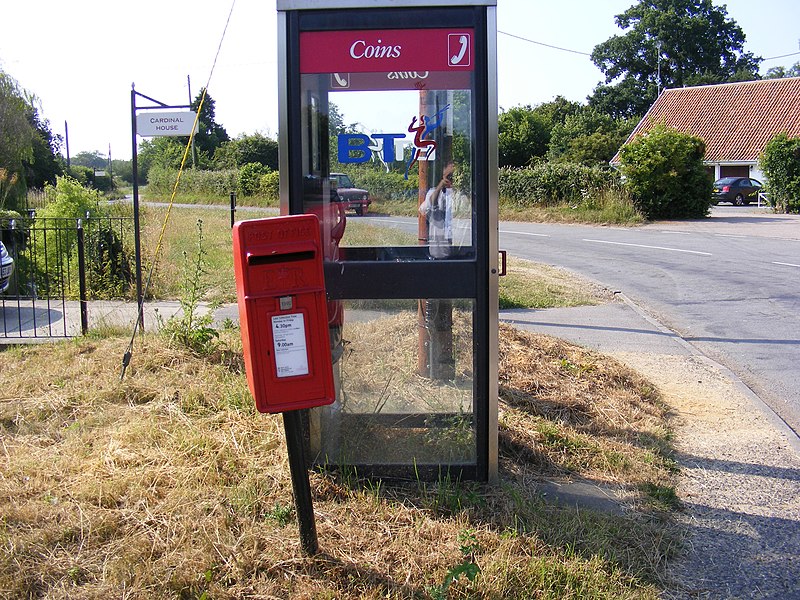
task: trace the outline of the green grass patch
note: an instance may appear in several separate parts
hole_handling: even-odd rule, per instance
[[[500,208],[500,219],[515,221],[568,223],[602,224],[630,226],[643,224],[646,220],[642,213],[636,208],[630,195],[623,186],[615,185],[585,195],[579,200],[571,203],[545,204],[531,203],[521,208],[518,202],[505,201],[501,197]]]
[[[609,301],[612,297],[611,293],[599,286],[561,269],[521,259],[509,258],[506,276],[500,278],[499,295],[500,309],[529,308],[541,309],[548,308],[594,305]]]

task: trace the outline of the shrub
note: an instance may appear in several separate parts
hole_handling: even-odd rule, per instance
[[[182,173],[178,191],[182,193],[191,193],[212,195],[227,196],[230,192],[238,190],[239,171],[235,169],[229,169],[213,171],[188,169]],[[178,173],[176,169],[170,169],[159,166],[153,166],[148,173],[148,187],[156,193],[168,195],[172,193]]]
[[[57,178],[56,187],[46,186],[45,191],[48,201],[47,205],[38,211],[38,216],[44,218],[85,218],[87,213],[96,213],[99,200],[99,191],[84,187],[80,182],[73,178],[66,176]]]
[[[279,171],[271,171],[262,175],[261,176],[259,182],[259,193],[271,201],[277,201],[279,198],[280,176]]]
[[[663,124],[657,124],[652,129],[623,146],[620,152],[621,171],[637,207],[647,219],[670,218],[697,218],[707,216],[711,204],[712,182],[706,172],[703,162],[705,143],[698,137],[670,128]]]
[[[770,204],[779,212],[800,212],[800,138],[789,138],[786,133],[781,133],[771,139],[760,158],[760,165],[767,178],[767,191]]]
[[[270,170],[259,162],[251,162],[240,167],[238,174],[238,192],[245,196],[252,196],[259,192],[260,184],[260,178]]]

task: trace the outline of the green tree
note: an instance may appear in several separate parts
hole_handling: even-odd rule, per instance
[[[562,123],[555,124],[551,132],[550,142],[547,156],[549,160],[560,162],[572,162],[588,164],[607,164],[627,138],[634,126],[633,120],[615,119],[589,106],[584,106],[576,113],[568,115]]]
[[[590,98],[590,104],[612,116],[627,117],[643,115],[655,100],[658,88],[676,87],[759,78],[758,70],[761,59],[743,50],[746,35],[734,20],[728,18],[725,6],[714,6],[710,0],[642,0],[615,18],[616,25],[627,32],[623,35],[616,35],[595,47],[592,53],[592,60],[605,75],[605,81],[597,86]]]
[[[539,115],[529,106],[519,106],[500,113],[498,124],[498,134],[499,166],[504,167],[521,167],[529,165],[533,159],[544,156],[547,150],[550,132],[546,119]]]
[[[30,104],[28,112],[28,120],[35,132],[32,141],[32,154],[31,159],[24,162],[26,183],[29,188],[41,189],[47,184],[55,185],[57,176],[62,175],[64,171],[64,161],[58,152],[61,145],[61,136],[52,133],[49,121],[40,117],[36,102]]]
[[[221,145],[214,154],[214,164],[221,168],[238,168],[250,163],[258,163],[273,170],[278,170],[278,153],[279,149],[277,141],[258,132],[250,135],[242,135]]]
[[[786,133],[781,133],[772,138],[768,143],[760,158],[760,165],[767,178],[767,189],[769,202],[777,211],[787,213],[791,212],[796,213],[800,212],[800,138],[789,138]]]
[[[132,171],[132,160],[126,160],[112,159],[112,165],[113,175],[126,182],[131,183],[133,182]]]
[[[225,142],[229,141],[230,138],[224,127],[215,121],[215,102],[211,96],[205,90],[205,88],[201,88],[200,92],[191,104],[191,110],[197,111],[200,106],[200,102],[205,91],[205,97],[202,107],[199,111],[198,125],[198,129],[194,137],[195,145],[196,150],[203,153],[208,157],[212,157],[217,149]],[[188,141],[188,138],[178,138],[183,140],[184,147]]]
[[[705,144],[701,138],[670,128],[663,124],[658,124],[649,131],[635,138],[620,150],[620,169],[625,178],[625,184],[632,194],[635,206],[649,219],[672,218],[698,218],[707,216],[711,204],[712,182],[706,172],[703,162]]]
[[[12,77],[0,70],[0,168],[2,175],[0,182],[0,210],[7,204],[12,208],[19,207],[26,191],[24,165],[34,159],[33,148],[34,140],[37,135],[36,129],[31,125],[29,117],[30,107],[29,96]]]
[[[89,152],[87,151],[83,151],[71,157],[70,163],[73,165],[82,166],[94,169],[106,169],[108,164],[108,159],[98,151]]]
[[[567,117],[576,113],[582,109],[583,105],[577,102],[571,101],[559,95],[551,101],[539,104],[533,109],[535,114],[542,118],[547,125],[548,129],[552,130],[554,126],[565,121]]]
[[[140,181],[146,181],[151,168],[158,167],[175,170],[179,169],[185,152],[188,138],[168,137],[156,137],[140,142],[137,159],[138,165],[138,176]],[[205,153],[201,153],[201,157],[206,157]]]
[[[774,79],[792,77],[800,77],[800,62],[797,62],[788,69],[782,66],[773,67],[768,70],[765,76],[765,79]]]

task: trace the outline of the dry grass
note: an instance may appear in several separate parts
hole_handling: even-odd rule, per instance
[[[447,598],[656,598],[665,560],[674,547],[663,513],[643,509],[634,491],[642,481],[667,484],[665,415],[651,386],[615,363],[561,342],[504,328],[502,359],[502,473],[499,487],[445,480],[402,487],[316,473],[311,478],[322,554],[312,559],[302,556],[292,510],[291,488],[280,419],[255,413],[247,392],[235,333],[223,333],[228,350],[203,358],[166,345],[158,336],[143,336],[123,383],[118,377],[127,338],[85,339],[53,345],[0,351],[0,543],[0,597],[9,598],[435,598],[452,567],[472,561],[481,568],[476,580],[459,579],[446,593]],[[623,517],[547,506],[536,491],[535,480],[552,474],[578,476],[613,483],[630,492],[633,508]],[[609,456],[624,456],[621,467]]]
[[[556,338],[525,333],[503,324],[501,339],[501,397],[504,401],[501,422],[501,440],[511,457],[517,458],[515,467],[522,465],[534,469],[538,475],[580,474],[592,480],[635,487],[648,483],[669,484],[664,475],[674,469],[669,454],[670,432],[666,424],[666,409],[653,385],[616,361]]]

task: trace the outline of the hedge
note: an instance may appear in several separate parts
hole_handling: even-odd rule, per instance
[[[521,168],[500,168],[499,173],[499,194],[501,201],[520,208],[535,206],[548,206],[577,203],[587,196],[592,196],[611,185],[619,182],[619,175],[614,171],[594,166],[569,163],[554,163],[542,162],[531,167]]]
[[[532,167],[522,168],[502,168],[499,172],[499,193],[501,200],[520,208],[564,204],[573,204],[610,186],[619,183],[619,175],[614,171],[594,166],[566,163],[541,163]],[[373,199],[380,201],[398,201],[418,197],[418,180],[416,174],[411,175],[407,181],[401,173],[354,167],[346,171],[357,187],[368,190]],[[240,170],[200,171],[190,169],[183,172],[178,192],[226,196],[232,191],[242,192],[241,187],[242,179]],[[149,173],[148,182],[151,189],[159,193],[170,194],[178,171],[155,167]],[[277,198],[279,175],[277,171],[259,175],[257,192],[269,198]]]
[[[178,192],[183,193],[191,193],[215,195],[223,196],[227,198],[231,191],[238,191],[239,175],[239,169],[230,169],[210,171],[205,170],[185,169],[181,176]],[[154,192],[164,194],[171,194],[178,174],[177,170],[160,167],[152,167],[148,173],[148,186]]]

